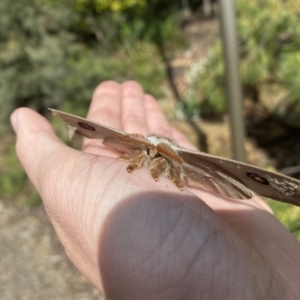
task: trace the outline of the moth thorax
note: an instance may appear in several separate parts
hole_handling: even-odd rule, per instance
[[[146,138],[155,146],[159,144],[160,143],[164,143],[170,146],[171,147],[175,145],[173,141],[168,138],[156,135],[148,135]]]

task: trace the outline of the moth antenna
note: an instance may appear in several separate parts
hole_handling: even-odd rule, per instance
[[[131,133],[133,134],[128,134],[128,135],[133,138],[137,138],[146,139],[144,138],[146,137],[141,134],[137,133]]]

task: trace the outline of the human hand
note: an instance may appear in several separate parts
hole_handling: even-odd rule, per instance
[[[300,246],[294,237],[277,221],[266,204],[257,197],[250,200],[230,200],[201,190],[187,189],[181,192],[163,176],[156,183],[151,177],[147,169],[141,168],[128,175],[126,169],[127,163],[117,160],[115,152],[108,149],[98,140],[84,140],[83,152],[69,148],[58,139],[52,127],[47,120],[30,109],[20,107],[12,116],[12,122],[17,135],[17,154],[29,177],[40,194],[47,212],[68,255],[77,268],[109,298],[115,300],[180,299],[231,299],[298,299],[300,294]],[[103,83],[96,89],[87,117],[100,123],[132,133],[148,134],[153,132],[170,137],[179,145],[189,148],[193,147],[182,134],[170,126],[154,99],[144,94],[140,86],[134,82],[117,83],[112,81]]]

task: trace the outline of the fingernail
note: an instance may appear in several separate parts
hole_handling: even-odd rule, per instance
[[[15,111],[11,114],[10,119],[11,123],[13,128],[16,134],[18,130],[18,113]]]

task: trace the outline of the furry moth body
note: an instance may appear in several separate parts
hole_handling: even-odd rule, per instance
[[[128,173],[143,166],[148,167],[153,178],[157,181],[161,174],[166,175],[181,191],[185,184],[236,199],[251,199],[253,196],[253,192],[259,195],[295,205],[300,206],[300,181],[287,176],[272,172],[247,164],[180,147],[167,138],[154,135],[150,135],[146,137],[139,134],[129,134],[120,130],[109,127],[90,120],[56,110],[50,109],[54,115],[58,116],[70,126],[70,139],[75,132],[88,138],[93,139],[102,139],[104,144],[108,147],[124,153],[118,158],[129,162],[127,169]]]

